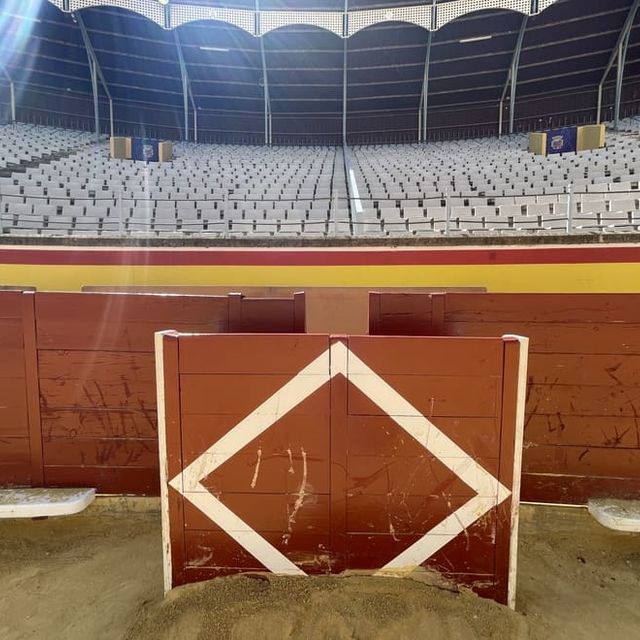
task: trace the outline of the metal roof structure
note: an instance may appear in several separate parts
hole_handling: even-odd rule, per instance
[[[463,0],[441,0],[410,6],[407,0],[168,0],[0,0],[0,63],[15,88],[17,119],[84,128],[93,127],[92,79],[97,87],[101,128],[109,131],[109,105],[113,106],[115,133],[142,133],[170,138],[184,137],[186,99],[190,139],[194,137],[195,118],[200,141],[262,142],[266,137],[275,143],[340,143],[345,115],[347,140],[352,143],[410,141],[497,133],[501,115],[508,129],[510,99],[515,95],[514,130],[525,130],[567,122],[595,121],[599,85],[628,25],[628,47],[619,47],[626,52],[621,114],[637,113],[640,100],[640,37],[636,0]],[[603,118],[613,114],[616,57],[603,93]],[[2,92],[0,108],[9,113],[9,92]],[[506,88],[515,69],[515,94]]]

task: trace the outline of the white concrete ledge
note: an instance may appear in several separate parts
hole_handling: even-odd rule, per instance
[[[95,497],[95,489],[91,488],[73,489],[35,488],[17,488],[15,489],[0,489],[0,518],[29,518],[72,515],[80,512],[87,508],[93,501]]]

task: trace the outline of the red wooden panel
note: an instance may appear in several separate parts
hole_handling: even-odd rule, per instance
[[[163,369],[165,385],[170,381],[171,401],[159,411],[164,436],[173,443],[167,449],[164,532],[171,535],[164,548],[172,550],[166,564],[167,586],[247,570],[318,573],[362,569],[402,571],[413,562],[440,570],[481,592],[506,602],[506,575],[496,576],[498,556],[509,550],[511,527],[509,457],[514,458],[516,380],[508,385],[502,378],[507,344],[503,340],[355,339],[321,336],[203,336],[165,337],[164,354],[169,347],[180,352]],[[498,477],[505,486],[498,499]],[[503,402],[511,413],[503,419]]]
[[[0,349],[21,349],[23,346],[23,327],[21,318],[0,318]]]
[[[238,375],[234,374],[226,376],[221,374],[211,375],[195,375],[187,374],[180,377],[181,400],[185,415],[202,414],[213,415],[220,414],[235,415],[244,408],[246,414],[254,409],[280,389],[283,385],[290,381],[292,376],[288,375]],[[328,389],[320,389],[306,402],[295,407],[291,412],[299,416],[323,414],[328,416],[329,408],[326,401],[328,397]]]
[[[456,322],[446,324],[447,334],[453,336],[499,336],[515,332],[530,338],[531,353],[598,354],[637,354],[640,350],[640,324],[554,323],[532,323],[486,322],[470,323]]]
[[[448,543],[422,566],[440,571],[494,575],[495,547],[493,540],[496,531],[495,516],[491,513],[467,528],[465,535],[458,536]],[[349,557],[349,566],[366,571],[380,569],[381,561],[390,560],[421,538],[421,535],[405,535],[387,531],[383,534],[367,533],[348,533]]]
[[[110,409],[80,409],[68,410],[46,409],[41,412],[43,438],[51,439],[58,438],[109,438],[136,439],[157,438],[157,419],[155,411],[114,411]]]
[[[634,403],[640,399],[640,389],[615,386],[575,386],[533,385],[528,388],[527,414],[549,415],[614,416],[636,417],[637,413]]]
[[[637,478],[640,464],[640,449],[618,449],[612,448],[561,446],[536,445],[528,447],[523,457],[523,472],[530,473],[560,474],[590,477],[599,477]]]
[[[0,349],[0,380],[8,378],[25,378],[25,373],[24,350],[22,347],[18,348],[10,348],[8,347]]]
[[[591,386],[603,386],[618,385],[626,387],[640,387],[640,355],[623,355],[615,354],[609,355],[569,354],[556,353],[552,354],[532,354],[529,363],[529,379],[534,384],[570,385]]]
[[[387,375],[383,378],[395,389],[410,402],[419,415],[425,415],[429,417],[491,417],[496,415],[501,398],[501,387],[499,378],[475,376],[446,377],[403,375]],[[367,397],[352,384],[349,388],[349,412],[353,415],[386,415],[385,411]],[[399,414],[400,415],[416,415],[415,413]],[[360,374],[353,374],[353,378]]]
[[[440,377],[457,376],[501,376],[503,360],[502,344],[494,339],[469,339],[452,341],[448,338],[436,338],[426,341],[422,338],[394,337],[378,337],[375,341],[367,337],[349,337],[349,348],[354,355],[361,359],[379,375],[396,374],[423,376],[436,375]],[[350,356],[349,365],[350,373],[357,367]]]
[[[625,448],[640,448],[640,431],[636,416],[627,416],[617,417],[596,415],[591,416],[564,415],[557,413],[548,415],[530,414],[527,420],[525,430],[525,442],[532,444],[571,446],[587,446]]]
[[[535,502],[585,505],[590,498],[608,498],[613,495],[621,499],[636,500],[640,494],[640,477],[626,478],[615,477],[562,475],[552,474],[522,473],[522,500]]]
[[[41,379],[64,380],[103,380],[107,381],[116,380],[123,382],[138,382],[142,381],[155,383],[155,366],[153,354],[130,352],[114,352],[94,350],[88,351],[60,350],[56,351],[41,350],[38,354],[38,361],[39,375]]]
[[[370,293],[369,308],[369,334],[374,335],[387,335],[424,336],[436,334],[433,320],[432,299],[430,295]]]
[[[157,496],[159,492],[159,476],[157,468],[130,467],[86,466],[44,466],[44,484],[48,487],[83,487],[96,488],[99,494],[129,494]]]
[[[229,332],[238,333],[252,332],[271,333],[294,333],[304,331],[304,326],[300,326],[296,317],[294,303],[292,299],[263,299],[241,298],[239,304],[235,304],[233,298],[230,296],[229,313]]]
[[[329,348],[329,342],[326,336],[306,336],[300,339],[295,339],[290,336],[275,335],[266,340],[260,335],[223,335],[217,336],[204,335],[180,337],[180,374],[267,374],[271,375],[282,374],[295,375]]]
[[[4,408],[0,409],[0,438],[5,437],[16,436],[23,437],[28,436],[28,418],[25,406],[10,408]]]
[[[18,409],[26,406],[26,395],[25,382],[24,378],[9,378],[2,380],[0,386],[0,407],[9,409],[14,408]]]
[[[510,322],[519,323],[604,323],[625,322],[640,323],[640,295],[632,294],[486,294],[446,293],[445,322]],[[389,299],[390,306],[399,302]]]
[[[103,466],[115,468],[120,467],[144,467],[157,469],[158,461],[158,444],[156,440],[112,439],[97,439],[83,438],[61,439],[44,439],[43,446],[43,453],[45,466]]]
[[[330,498],[327,494],[306,493],[301,505],[297,506],[299,495],[295,493],[263,494],[258,495],[248,492],[231,492],[220,496],[223,503],[256,531],[278,533],[288,538],[307,533],[329,536],[330,508]],[[184,511],[184,529],[205,530],[218,530],[217,526],[186,499]]]
[[[397,427],[393,420],[385,416],[350,416],[348,421],[347,440],[347,448],[350,455],[377,455],[380,451],[389,450],[396,450],[411,438],[405,431]],[[457,444],[463,444],[473,450],[480,458],[497,458],[499,453],[501,428],[499,421],[492,417],[481,418],[469,417],[460,418],[456,417],[438,417],[438,427]]]
[[[31,467],[29,437],[0,437],[0,486],[22,486],[29,485],[31,480]]]

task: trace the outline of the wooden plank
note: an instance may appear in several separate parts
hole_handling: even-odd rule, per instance
[[[286,537],[309,533],[320,534],[329,536],[330,526],[330,497],[326,494],[304,493],[301,504],[297,493],[281,494],[258,494],[247,492],[243,493],[226,493],[218,497],[224,504],[255,531],[272,532]],[[184,529],[217,530],[217,525],[190,503],[187,496],[184,506]]]
[[[27,405],[27,392],[25,386],[25,378],[7,378],[0,381],[0,407],[3,409],[25,409]]]
[[[552,354],[532,354],[529,363],[529,379],[534,384],[575,385],[588,386],[610,386],[640,387],[640,355],[615,355],[569,354],[556,353]]]
[[[155,382],[155,367],[153,354],[141,353],[124,353],[94,350],[88,351],[61,350],[56,351],[41,350],[38,354],[38,362],[40,379],[88,380],[119,380],[125,382],[135,381]]]
[[[157,419],[155,411],[116,411],[112,409],[77,409],[67,410],[45,409],[41,411],[43,437],[51,439],[60,438],[108,438],[157,439]]]
[[[181,374],[270,374],[296,374],[325,352],[330,345],[327,336],[306,336],[302,338],[290,335],[275,335],[266,340],[260,335],[222,335],[220,336],[184,336],[180,338],[180,351],[181,355],[180,368]]]
[[[548,385],[529,385],[526,410],[528,415],[562,415],[636,417],[640,414],[640,388],[632,387],[592,386],[588,387],[575,385],[560,386]]]
[[[586,505],[590,498],[610,498],[636,500],[640,494],[640,478],[636,476],[631,478],[592,476],[578,476],[566,474],[552,474],[524,473],[522,477],[522,501],[548,503]]]
[[[348,480],[347,491],[350,496],[360,493],[378,495],[399,492],[409,496],[429,496],[446,494],[473,497],[477,495],[476,491],[468,486],[438,459],[426,453],[412,458],[402,458],[389,453],[384,456],[349,456],[348,461]],[[477,462],[494,476],[498,474],[498,459],[476,458]]]
[[[210,571],[217,577],[221,575],[251,571],[266,571],[265,567],[221,529],[204,531],[190,530],[185,533],[185,550],[187,570]],[[328,535],[309,532],[299,532],[286,538],[277,532],[259,531],[258,533],[279,551],[310,575],[330,573],[329,540]]]
[[[99,466],[118,468],[123,467],[140,467],[158,469],[158,445],[156,440],[109,439],[74,438],[72,439],[45,439],[43,443],[44,466],[90,467]]]
[[[185,554],[184,527],[184,498],[168,483],[182,472],[184,465],[182,457],[179,361],[179,342],[176,334],[157,334],[154,338],[156,369],[158,416],[159,471],[161,503],[163,565],[164,589],[166,593],[171,587],[184,582]]]
[[[38,348],[52,350],[120,351],[153,353],[153,334],[158,331],[173,329],[180,331],[221,332],[227,324],[213,320],[205,324],[171,321],[151,316],[145,321],[133,322],[122,319],[116,315],[112,317],[106,316],[101,322],[91,322],[78,314],[74,319],[69,319],[67,311],[67,316],[38,320]]]
[[[640,323],[640,295],[636,294],[486,294],[447,293],[445,322],[494,322],[492,321],[527,323]]]
[[[446,324],[446,333],[451,336],[499,336],[511,333],[516,333],[530,338],[530,353],[616,354],[633,355],[640,351],[640,324],[554,323],[515,322],[492,322],[484,321],[475,323],[467,322],[450,322]]]
[[[23,347],[15,348],[8,348],[0,348],[0,382],[7,378],[25,378],[25,372],[24,351]]]
[[[23,349],[23,324],[21,318],[12,318],[14,317],[6,319],[4,318],[0,318],[0,349]]]
[[[615,449],[609,448],[536,445],[528,447],[524,452],[523,467],[523,473],[535,473],[599,477],[638,478],[640,466],[640,449]]]
[[[8,437],[4,436],[0,438],[0,487],[17,486],[29,486],[31,482],[31,465],[29,439],[28,437]]]
[[[430,295],[419,294],[385,293],[370,294],[370,327],[369,331],[371,335],[389,335],[426,336],[434,334],[432,310],[432,300]],[[372,311],[371,305],[376,305],[376,310]]]
[[[493,539],[495,532],[495,514],[491,513],[468,527],[465,535],[461,535],[448,542],[422,565],[438,571],[451,571],[454,567],[456,573],[478,573],[494,576],[495,549]],[[359,533],[351,533],[347,536],[350,568],[356,570],[377,570],[422,537],[421,535],[404,535],[387,532],[383,534]]]
[[[349,492],[347,496],[347,533],[385,534],[393,536],[404,535],[423,535],[468,501],[470,497],[468,492],[464,495],[457,495],[446,492],[417,495],[409,495],[399,489],[385,494],[378,494]]]
[[[44,485],[48,487],[93,487],[101,494],[149,495],[154,496],[159,495],[159,475],[157,467],[153,468],[133,467],[122,467],[88,466],[83,467],[73,466],[44,466]]]
[[[428,340],[418,337],[390,337],[384,336],[374,340],[369,337],[349,337],[350,352],[349,361],[349,374],[362,372],[362,368],[358,365],[353,356],[358,358],[379,375],[395,374],[422,376],[500,376],[502,371],[502,343],[494,339],[472,339],[452,340],[448,338],[436,338]]]
[[[19,436],[28,436],[29,432],[28,417],[25,405],[20,407],[10,408],[4,407],[0,409],[0,438],[4,437]]]
[[[22,299],[22,291],[12,291],[0,290],[0,319],[7,319],[11,318],[16,319],[20,319],[22,313],[21,309]]]
[[[350,416],[347,431],[347,448],[350,455],[376,455],[384,451],[398,450],[412,437],[390,418],[383,416]],[[498,457],[500,442],[500,420],[495,417],[480,418],[470,417],[439,417],[436,426],[445,434],[465,450],[481,457]]]
[[[36,297],[36,311],[39,322],[46,324],[52,320],[59,320],[69,316],[70,312],[89,323],[104,324],[115,321],[147,324],[151,318],[159,318],[166,323],[183,323],[188,322],[204,326],[211,322],[218,323],[224,320],[226,329],[227,305],[227,296],[200,296],[132,293],[77,293],[37,292]]]
[[[237,414],[240,406],[249,413],[269,398],[291,379],[291,375],[194,375],[188,374],[180,376],[181,401],[184,415],[203,414],[209,415],[224,414]],[[329,411],[327,383],[305,401],[292,409],[291,413],[297,415],[327,415]]]
[[[119,409],[147,411],[155,411],[156,405],[155,382],[132,377],[128,378],[112,379],[79,379],[57,378],[53,379],[45,378],[40,378],[40,394],[41,408],[49,410],[58,409],[92,409],[96,408],[105,409]]]
[[[240,305],[229,305],[229,333],[296,333],[294,302],[293,299],[263,299],[241,298]]]
[[[640,430],[636,416],[582,416],[576,415],[550,414],[546,415],[530,414],[527,419],[525,433],[525,442],[527,447],[531,444],[559,445],[568,446],[589,446],[623,448],[640,448]]]
[[[23,326],[25,369],[25,376],[27,400],[27,410],[30,442],[31,472],[32,483],[36,486],[42,485],[44,478],[41,415],[40,417],[39,384],[36,340],[35,292],[24,292],[22,296],[22,302],[21,307]]]
[[[423,415],[429,418],[448,417],[494,417],[498,412],[501,393],[501,378],[481,376],[459,376],[455,377],[399,375],[384,375],[384,380],[413,406],[411,410],[407,408],[407,415]],[[356,387],[359,378],[368,375],[350,374],[350,379],[355,384],[350,386],[348,391],[349,413],[353,415],[386,415],[385,411],[379,407]]]

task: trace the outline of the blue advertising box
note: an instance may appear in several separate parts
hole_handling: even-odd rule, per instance
[[[557,129],[547,131],[547,154],[557,154],[562,153],[577,152],[577,127],[567,127],[563,128]]]
[[[131,151],[132,159],[137,161],[154,162],[159,162],[159,141],[156,139],[133,137],[131,144]]]

